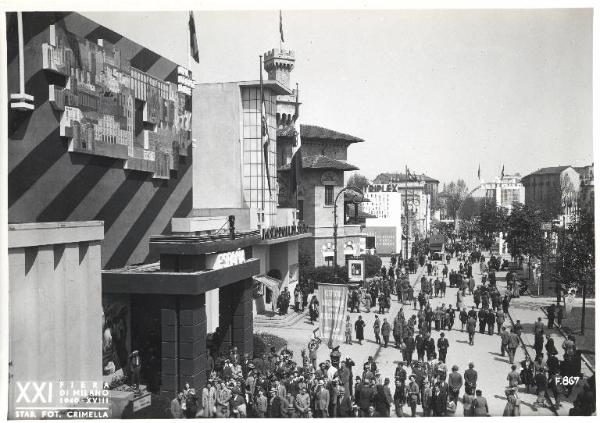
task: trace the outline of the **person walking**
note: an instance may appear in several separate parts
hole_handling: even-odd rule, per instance
[[[439,356],[439,360],[444,363],[446,362],[447,351],[449,347],[449,343],[447,339],[445,338],[445,334],[441,331],[440,336],[440,337],[437,342],[438,352]]]
[[[470,317],[467,322],[467,330],[469,338],[469,345],[474,345],[474,338],[476,329],[476,325],[477,323],[475,319],[476,318]]]
[[[379,319],[378,315],[375,315],[375,320],[373,326],[374,333],[375,337],[375,340],[378,345],[381,345],[381,336],[380,338],[381,323]]]
[[[466,309],[466,308],[463,307],[459,314],[459,319],[461,322],[461,332],[464,332],[466,324],[467,324],[468,316]]]
[[[562,327],[562,323],[564,316],[564,308],[562,305],[558,305],[557,307],[556,314],[557,325],[560,329]]]
[[[509,363],[512,364],[514,363],[514,359],[517,347],[518,347],[520,342],[519,335],[515,332],[513,327],[513,331],[509,334],[507,347],[509,358]]]
[[[346,319],[345,328],[345,343],[348,344],[352,344],[352,324],[350,319],[350,315],[347,315]]]
[[[472,403],[472,407],[474,412],[473,415],[476,417],[489,416],[489,407],[486,399],[482,395],[482,391],[478,389],[476,391],[476,396]]]
[[[503,327],[506,317],[503,311],[499,309],[496,313],[496,317],[497,331],[499,335],[501,332],[501,328]]]
[[[517,366],[513,364],[512,366],[511,364],[511,370],[508,374],[507,377],[508,385],[510,388],[514,387],[518,387],[519,383],[521,382],[521,378],[519,373],[517,371]]]
[[[384,343],[384,347],[387,348],[391,331],[391,326],[385,317],[381,327],[381,334],[383,338]]]
[[[384,390],[384,386],[379,383],[376,387],[376,391],[373,402],[374,402],[375,412],[377,417],[390,417],[390,408],[391,404]]]
[[[548,325],[548,329],[552,329],[554,327],[554,323],[556,312],[556,306],[553,302],[547,309]]]
[[[355,331],[356,337],[359,342],[360,345],[362,345],[362,341],[364,340],[364,331],[365,323],[363,320],[361,314],[360,316],[359,314],[358,319],[355,323],[354,328],[355,326]]]
[[[496,320],[496,316],[494,311],[490,309],[489,311],[488,309],[487,320],[486,324],[487,322],[488,335],[493,335],[494,331],[494,328]]]
[[[501,343],[501,355],[504,357],[507,351],[509,337],[510,335],[505,326],[504,328],[504,325],[501,329],[500,333]]]
[[[459,394],[463,384],[463,380],[462,375],[458,372],[459,368],[457,365],[452,365],[452,372],[448,376],[449,396],[451,401],[456,405],[458,401]]]

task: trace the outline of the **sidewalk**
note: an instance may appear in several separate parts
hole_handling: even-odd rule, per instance
[[[551,337],[554,341],[556,347],[559,352],[559,360],[562,355],[562,345],[565,339],[561,332],[556,327],[553,329],[547,329],[547,317],[541,307],[549,305],[553,302],[553,298],[549,298],[541,297],[537,298],[527,297],[519,297],[512,300],[509,310],[509,314],[513,321],[520,320],[524,329],[521,335],[522,347],[526,349],[532,359],[535,357],[533,325],[540,316],[545,326],[545,334],[550,333]],[[554,408],[555,400],[551,393],[548,392],[555,412],[560,416],[567,416],[573,402],[582,388],[583,382],[583,378],[573,389],[570,396],[567,399],[564,395],[560,395],[561,408]],[[582,372],[585,378],[589,377],[593,374],[586,365],[582,362]],[[544,346],[546,342],[544,339]]]

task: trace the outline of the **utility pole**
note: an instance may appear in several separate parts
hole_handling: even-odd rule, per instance
[[[404,197],[405,203],[405,219],[406,223],[405,246],[405,259],[408,260],[409,256],[408,257],[409,234],[409,230],[410,224],[409,226],[408,197],[408,168],[406,164],[405,166],[405,193]]]

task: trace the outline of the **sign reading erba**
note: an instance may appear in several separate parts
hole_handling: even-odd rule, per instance
[[[232,251],[219,253],[215,253],[206,255],[206,269],[211,270],[215,270],[233,266],[244,263],[245,261],[245,255],[244,250],[239,249],[239,250]]]

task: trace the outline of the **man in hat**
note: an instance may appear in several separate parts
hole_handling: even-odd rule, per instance
[[[519,336],[513,328],[513,329],[509,335],[508,340],[507,347],[509,358],[509,363],[513,365],[514,361],[515,354],[520,342]]]
[[[474,317],[472,316],[471,315],[467,321],[467,330],[469,338],[469,343],[470,345],[474,345],[474,338],[476,329],[476,325],[477,323]]]
[[[315,392],[315,417],[328,417],[328,412],[330,400],[330,395],[329,390],[324,387],[324,382],[321,378],[318,382],[317,388]]]
[[[420,393],[420,389],[418,385],[415,380],[415,376],[411,375],[409,378],[409,383],[408,387],[407,400],[408,404],[411,409],[411,416],[416,418],[416,407],[419,400]]]
[[[478,374],[474,367],[474,363],[470,362],[468,365],[468,369],[464,372],[465,392],[470,395],[474,395],[477,384]]]
[[[445,335],[442,331],[440,334],[440,338],[438,339],[437,344],[439,355],[439,360],[445,363],[446,359],[447,351],[449,347],[449,343],[447,339],[446,340]]]
[[[375,315],[375,320],[373,326],[374,333],[375,337],[375,340],[377,344],[381,345],[380,331],[381,327],[381,323],[379,319],[378,315]]]

